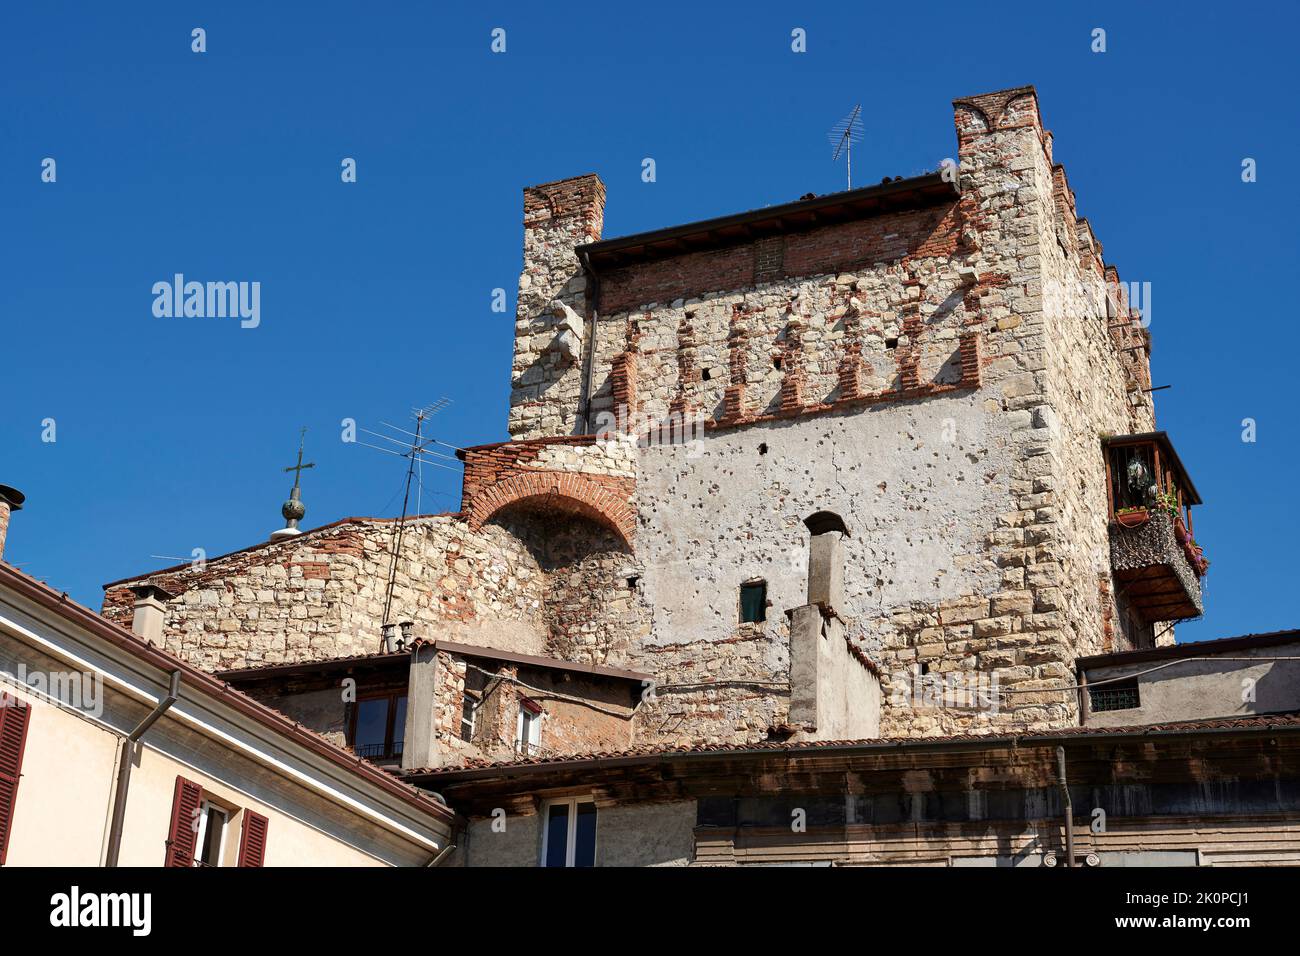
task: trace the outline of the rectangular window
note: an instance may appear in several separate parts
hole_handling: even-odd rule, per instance
[[[741,585],[740,598],[740,622],[745,623],[759,623],[765,621],[767,601],[766,590],[766,582],[758,581]]]
[[[476,712],[478,704],[477,696],[469,691],[465,691],[462,696],[461,739],[467,742],[472,742],[474,733]]]
[[[354,752],[360,757],[377,760],[394,759],[402,755],[407,704],[407,695],[394,693],[381,696],[362,698],[355,705],[352,718],[351,739]]]
[[[1100,712],[1140,708],[1140,698],[1137,680],[1130,680],[1104,684],[1089,688],[1091,711]]]
[[[595,863],[597,812],[595,802],[585,796],[551,801],[545,807],[545,824],[541,862],[543,867],[593,867]]]
[[[218,867],[221,865],[225,830],[228,820],[227,811],[205,800],[201,805],[198,820],[197,851],[194,866]]]
[[[541,706],[533,701],[525,698],[520,700],[520,707],[517,724],[516,749],[522,755],[536,755],[540,750],[540,734],[543,712]]]

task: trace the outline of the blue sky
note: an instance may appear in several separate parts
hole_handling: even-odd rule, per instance
[[[307,526],[400,509],[401,461],[340,441],[340,420],[401,422],[412,406],[450,397],[433,433],[460,446],[504,439],[523,186],[595,170],[607,183],[606,237],[738,211],[843,188],[843,167],[832,166],[825,132],[860,101],[867,134],[853,158],[858,183],[921,172],[955,153],[951,99],[1032,82],[1080,205],[1124,279],[1152,282],[1153,367],[1159,424],[1170,432],[1204,498],[1195,526],[1212,562],[1205,619],[1179,628],[1183,641],[1284,628],[1300,622],[1290,603],[1297,516],[1280,491],[1299,466],[1293,385],[1300,338],[1291,294],[1297,250],[1292,158],[1300,154],[1295,109],[1295,6],[1079,4],[654,4],[477,5],[469,12],[430,3],[67,3],[7,4],[0,18],[1,226],[0,481],[25,490],[30,504],[13,522],[5,558],[96,608],[102,583],[168,563],[150,556],[215,555],[256,543],[278,526],[300,426],[308,426]],[[155,319],[151,286],[179,272],[196,279],[261,282],[261,326],[242,330],[234,320]],[[455,510],[460,478],[451,471],[426,474],[425,511]],[[358,182],[340,183],[342,158],[357,159]],[[510,312],[490,311],[495,287],[508,290]],[[191,53],[192,28],[207,30],[207,53]],[[506,54],[490,52],[492,28],[506,29]],[[1258,182],[1241,182],[1242,158],[1257,160]],[[642,158],[656,159],[657,182],[640,181]],[[793,28],[807,30],[807,53],[791,52]],[[57,182],[41,183],[43,158],[57,160]],[[1093,28],[1106,29],[1107,52],[1091,52]],[[1257,421],[1257,442],[1242,442],[1242,419]],[[43,420],[55,419],[57,441],[42,441]]]

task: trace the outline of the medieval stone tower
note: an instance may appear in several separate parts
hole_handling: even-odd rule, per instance
[[[1072,684],[1074,657],[1152,641],[1152,624],[1118,606],[1112,576],[1104,438],[1153,432],[1148,337],[1074,198],[1031,87],[955,100],[958,158],[956,169],[633,236],[602,241],[605,190],[597,176],[586,176],[525,190],[525,263],[519,291],[510,429],[520,446],[598,431],[603,422],[641,432],[635,462],[635,548],[640,597],[648,623],[640,657],[685,680],[783,674],[790,662],[784,610],[804,604],[810,537],[803,518],[826,510],[845,521],[842,600],[833,615],[881,671],[885,732],[931,733],[998,725],[1039,726],[1074,722],[1075,695],[1049,689]],[[896,682],[909,672],[996,671],[1009,695],[1000,714],[890,707]],[[756,688],[716,684],[698,721],[743,722],[756,706],[779,724],[782,708]],[[748,581],[762,581],[774,612],[764,627],[736,622],[736,598]]]
[[[461,511],[417,519],[402,546],[395,606],[424,639],[451,640],[438,706],[429,733],[455,751],[456,724],[469,712],[464,646],[529,661],[653,685],[627,717],[626,744],[856,738],[1067,726],[1077,724],[1076,657],[1173,640],[1166,622],[1199,614],[1201,566],[1178,552],[1196,493],[1154,418],[1149,383],[1149,336],[1075,200],[1030,86],[956,100],[957,163],[929,174],[622,238],[602,239],[606,188],[593,174],[524,190],[524,247],[511,378],[510,441],[465,449]],[[132,589],[152,584],[170,593],[164,641],[173,649],[215,669],[345,657],[377,651],[390,524],[376,519],[350,519],[190,568],[171,569],[109,586],[106,613],[129,616]],[[918,677],[949,687],[997,683],[996,703],[917,698]],[[1140,510],[1146,523],[1127,537],[1115,517]]]

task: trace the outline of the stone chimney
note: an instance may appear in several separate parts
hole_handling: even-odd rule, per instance
[[[140,638],[156,645],[162,646],[166,610],[165,602],[174,596],[161,588],[150,584],[136,586],[131,588],[136,597],[132,622],[132,631]]]
[[[3,558],[5,544],[10,516],[13,511],[21,510],[26,496],[13,487],[0,484],[0,558]]]
[[[601,239],[606,187],[595,173],[524,189],[524,237],[523,266],[518,289],[509,427],[513,439],[573,434],[582,424],[578,421],[589,310],[587,278],[575,250],[581,245]]]

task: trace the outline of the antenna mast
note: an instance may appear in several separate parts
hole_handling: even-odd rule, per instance
[[[860,112],[860,103],[853,108],[850,114],[834,126],[830,132],[828,137],[834,148],[832,162],[838,161],[840,153],[844,152],[846,156],[847,177],[848,189],[852,190],[851,158],[852,146],[854,142],[861,141],[863,133],[859,122]]]
[[[390,620],[399,555],[409,511],[409,501],[413,483],[417,484],[417,502],[422,494],[422,476],[416,472],[417,461],[421,467],[426,464],[455,471],[454,467],[430,460],[427,456],[455,461],[455,457],[431,450],[430,446],[443,443],[434,438],[425,436],[423,430],[426,420],[450,405],[450,399],[442,398],[430,405],[411,410],[416,425],[413,432],[385,423],[380,423],[386,428],[410,437],[409,442],[365,429],[358,429],[368,434],[404,447],[407,451],[401,452],[358,441],[362,445],[407,459],[409,464],[406,471],[401,515],[394,528],[390,548],[390,563],[387,579],[381,631],[384,650],[392,650],[394,622]]]

